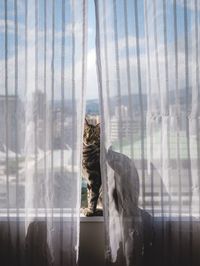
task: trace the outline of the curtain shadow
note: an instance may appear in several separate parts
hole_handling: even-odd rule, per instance
[[[30,224],[28,228],[26,237],[25,242],[25,243],[26,265],[33,266],[49,266],[53,265],[52,260],[47,242],[47,226],[45,222],[39,222],[35,221],[31,223]]]

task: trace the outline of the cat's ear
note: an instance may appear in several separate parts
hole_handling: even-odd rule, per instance
[[[99,123],[94,126],[96,127],[100,127],[100,123]]]
[[[86,118],[85,119],[85,125],[88,126],[89,126],[89,124]]]

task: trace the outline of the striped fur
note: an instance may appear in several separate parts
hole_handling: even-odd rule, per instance
[[[97,204],[99,197],[101,185],[100,159],[100,128],[99,124],[95,126],[90,124],[86,121],[84,130],[83,143],[83,156],[82,163],[83,177],[86,178],[87,182],[88,194],[88,207],[84,212],[86,216],[89,216],[96,215],[96,210]]]

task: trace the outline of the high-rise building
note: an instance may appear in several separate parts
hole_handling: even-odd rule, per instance
[[[23,146],[24,136],[23,138],[24,118],[24,112],[23,105],[21,101],[18,97],[14,95],[10,95],[6,97],[5,95],[0,95],[0,125],[4,126],[0,126],[0,143],[5,146],[12,151],[16,152],[21,150]]]

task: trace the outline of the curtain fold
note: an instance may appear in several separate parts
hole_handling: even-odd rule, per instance
[[[125,258],[124,265],[140,265],[144,259],[146,250],[144,230],[146,216],[150,226],[154,221],[161,222],[161,244],[162,260],[160,266],[165,261],[169,263],[178,263],[182,260],[181,256],[177,259],[171,255],[170,250],[173,229],[172,222],[177,220],[178,228],[177,242],[181,253],[183,235],[187,235],[190,245],[189,250],[189,264],[193,262],[192,245],[194,237],[194,221],[199,221],[199,177],[199,42],[199,20],[200,16],[199,1],[193,0],[184,1],[174,0],[170,1],[162,0],[140,0],[101,1],[95,0],[97,21],[96,38],[97,66],[102,114],[102,171],[104,187],[105,214],[107,238],[106,237],[108,259],[114,261],[118,259],[121,248]],[[184,229],[186,220],[189,229]],[[153,238],[148,240],[151,245]],[[139,179],[139,188],[137,184]]]
[[[83,0],[72,1],[64,0],[55,1],[39,0],[6,0],[0,2],[0,55],[1,65],[0,98],[0,180],[1,184],[0,193],[0,205],[2,224],[6,221],[9,246],[8,250],[16,250],[16,260],[9,262],[9,256],[5,257],[4,265],[76,265],[78,258],[79,243],[81,162],[82,133],[83,127],[87,42],[87,1]],[[25,231],[22,230],[21,225],[25,225]]]

